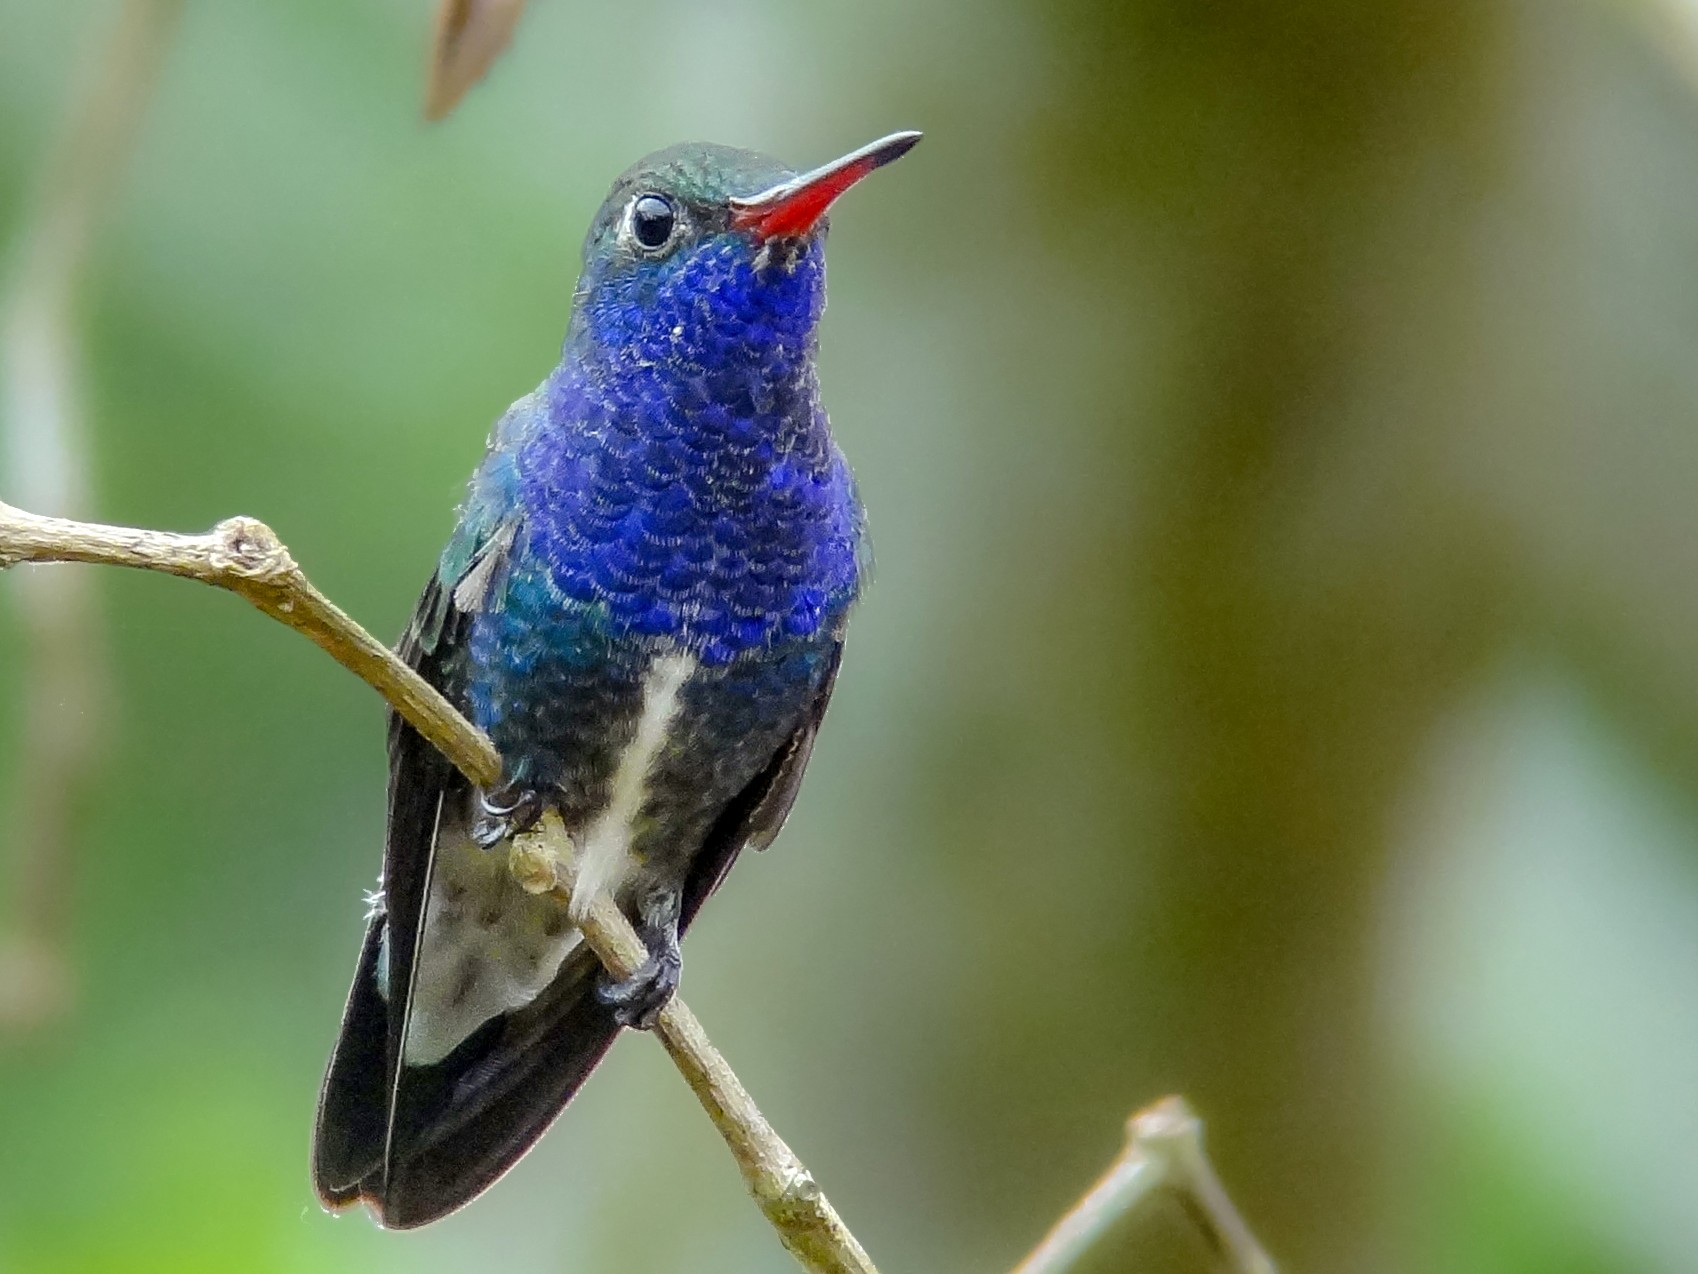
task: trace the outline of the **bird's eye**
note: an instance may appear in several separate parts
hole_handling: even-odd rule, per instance
[[[631,231],[635,239],[642,247],[653,250],[665,246],[671,237],[676,223],[676,213],[670,201],[663,196],[656,194],[643,194],[634,201],[630,216]]]

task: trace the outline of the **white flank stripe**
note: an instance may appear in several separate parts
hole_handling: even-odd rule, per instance
[[[644,680],[642,710],[633,738],[619,757],[608,801],[584,834],[571,912],[573,920],[581,920],[598,894],[619,888],[628,872],[633,824],[646,800],[648,775],[680,707],[680,692],[697,665],[691,656],[680,653],[656,658]]]

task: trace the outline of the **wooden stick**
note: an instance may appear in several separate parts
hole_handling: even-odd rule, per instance
[[[1120,1155],[1078,1203],[1062,1217],[1013,1274],[1064,1274],[1121,1219],[1160,1189],[1176,1192],[1232,1274],[1274,1274],[1275,1268],[1242,1219],[1216,1175],[1202,1145],[1202,1122],[1181,1097],[1170,1096],[1133,1115],[1128,1121],[1126,1142]]]
[[[492,786],[500,779],[500,759],[492,743],[433,688],[314,587],[270,528],[251,518],[230,518],[203,535],[186,535],[41,517],[0,503],[0,569],[24,563],[75,562],[111,564],[172,574],[229,589],[281,623],[304,634],[371,687],[477,785]],[[675,996],[662,1012],[655,1033],[729,1147],[751,1195],[803,1267],[818,1274],[878,1274],[875,1267],[792,1150],[775,1131],[683,1001]],[[556,891],[569,900],[570,843],[556,815],[541,824],[542,841],[521,836],[510,861],[516,877],[532,891]],[[647,954],[631,924],[610,900],[598,897],[581,925],[587,943],[615,977],[630,976]]]

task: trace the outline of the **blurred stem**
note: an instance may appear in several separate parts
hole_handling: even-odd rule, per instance
[[[1120,1221],[1161,1188],[1176,1191],[1232,1274],[1274,1274],[1274,1265],[1252,1235],[1218,1179],[1202,1145],[1202,1122],[1183,1099],[1172,1095],[1133,1115],[1127,1125],[1127,1139],[1121,1154],[1081,1200],[1059,1220],[1035,1250],[1014,1270],[1012,1274],[1065,1274]]]
[[[57,141],[48,157],[35,200],[15,243],[0,304],[0,416],[8,491],[32,508],[69,517],[83,513],[89,502],[83,413],[78,391],[81,360],[77,299],[101,215],[110,203],[134,144],[181,9],[181,0],[125,0],[78,79]],[[0,923],[0,1028],[27,1029],[66,1012],[72,997],[68,937],[77,798],[100,756],[109,713],[110,683],[97,606],[89,578],[79,572],[22,574],[13,588],[25,639],[27,697],[22,728],[28,741],[15,774],[11,843],[15,846],[8,914]]]
[[[1073,241],[1077,264],[1095,278],[1147,281],[1113,298],[1128,360],[1095,454],[1137,492],[1131,530],[1090,590],[1118,578],[1128,600],[1061,667],[1107,669],[1099,727],[1152,780],[1129,824],[1145,876],[1117,955],[1134,987],[1122,1045],[1148,1055],[1157,1083],[1179,1078],[1223,1130],[1212,1149],[1264,1236],[1291,1267],[1318,1274],[1395,1270],[1387,1220],[1398,1206],[1387,1166],[1395,1163],[1380,966],[1388,854],[1408,776],[1444,715],[1501,643],[1504,589],[1477,520],[1453,495],[1442,421],[1477,421],[1482,361],[1479,243],[1501,181],[1512,6],[1417,0],[1369,6],[1337,0],[1291,4],[1071,1],[1065,8],[1069,47],[1057,63],[1078,77],[1052,130],[1057,180],[1086,171],[1101,216],[1075,210],[1078,224],[1122,230]],[[1077,573],[1062,573],[1038,613],[1066,614],[1088,590]],[[1159,1044],[1133,1038],[1159,1021]]]

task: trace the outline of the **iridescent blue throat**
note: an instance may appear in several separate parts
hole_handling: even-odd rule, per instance
[[[608,636],[681,646],[707,666],[725,665],[751,652],[806,640],[837,626],[859,587],[863,518],[849,469],[829,436],[814,369],[815,327],[824,303],[823,241],[811,238],[791,260],[760,261],[747,237],[727,232],[668,260],[638,265],[606,277],[585,276],[561,364],[541,390],[543,419],[523,432],[517,455],[517,495],[527,511],[525,557],[546,567],[548,578],[568,599],[604,610]]]

